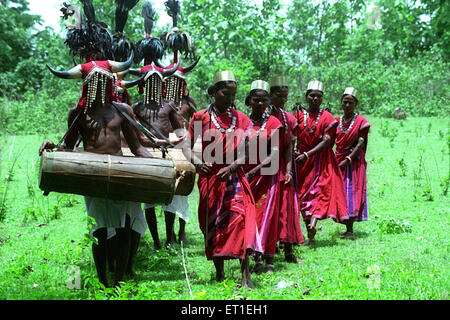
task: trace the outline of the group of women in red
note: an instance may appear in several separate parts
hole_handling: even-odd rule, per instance
[[[194,114],[189,127],[188,138],[191,148],[200,136],[202,143],[202,153],[199,157],[189,148],[185,149],[185,154],[195,165],[198,173],[199,201],[198,214],[200,227],[205,237],[205,251],[208,260],[214,260],[217,281],[225,280],[224,259],[238,258],[241,262],[242,286],[253,288],[250,276],[249,255],[256,257],[252,272],[274,272],[274,257],[278,248],[283,247],[285,261],[296,263],[302,262],[293,253],[293,245],[305,243],[300,224],[300,216],[305,223],[308,238],[305,244],[313,244],[315,236],[317,220],[330,218],[339,223],[345,224],[347,231],[341,234],[340,238],[354,238],[353,222],[367,220],[366,175],[365,153],[370,125],[364,117],[355,113],[358,102],[358,94],[354,88],[346,88],[341,100],[343,116],[335,119],[328,111],[320,108],[324,94],[323,85],[320,81],[309,82],[305,97],[309,107],[302,109],[298,108],[294,114],[285,111],[289,90],[285,77],[274,77],[269,83],[259,80],[253,82],[244,104],[252,109],[248,116],[234,108],[237,86],[235,75],[230,71],[222,71],[215,74],[213,84],[208,91],[214,101],[205,109]],[[336,152],[332,150],[336,143]]]

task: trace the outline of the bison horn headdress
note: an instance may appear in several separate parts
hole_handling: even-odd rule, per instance
[[[64,3],[64,7],[61,10],[63,14],[63,19],[73,18],[78,12],[80,17],[79,21],[69,27],[67,34],[65,43],[69,48],[73,56],[78,55],[86,60],[86,63],[78,65],[67,71],[57,71],[47,65],[50,71],[55,75],[64,79],[83,79],[82,95],[77,106],[86,112],[94,103],[99,92],[101,95],[101,100],[102,104],[113,101],[115,94],[115,83],[113,73],[123,72],[129,68],[132,64],[134,55],[132,50],[126,61],[122,62],[111,60],[114,56],[113,49],[114,38],[104,23],[97,21],[93,5],[92,0],[81,0],[86,20],[75,7]]]
[[[150,3],[146,2],[143,6],[142,14],[144,18],[145,38],[140,40],[135,44],[136,54],[135,60],[140,61],[144,60],[144,67],[137,69],[130,69],[131,74],[140,76],[144,76],[144,87],[140,84],[140,94],[145,93],[144,102],[145,104],[149,105],[153,102],[155,102],[157,106],[161,106],[163,102],[163,90],[164,78],[170,76],[178,70],[179,64],[164,69],[152,64],[162,58],[164,54],[164,50],[162,42],[159,39],[151,37],[155,13]]]
[[[187,32],[178,30],[178,17],[180,14],[180,3],[176,0],[167,0],[165,4],[168,14],[172,18],[173,26],[172,30],[168,34],[163,34],[162,38],[166,49],[173,51],[174,55],[174,63],[166,68],[171,68],[178,63],[178,53],[183,53],[185,58],[191,56],[195,58],[195,50],[193,46],[191,37]],[[189,96],[185,75],[193,70],[201,58],[197,57],[193,64],[186,67],[179,66],[176,73],[165,80],[165,85],[164,98],[175,102],[180,103],[183,98]]]

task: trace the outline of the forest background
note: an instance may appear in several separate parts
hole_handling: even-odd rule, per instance
[[[362,93],[357,111],[366,116],[372,126],[367,156],[368,176],[369,222],[357,225],[357,240],[349,242],[338,237],[344,227],[329,220],[320,223],[317,247],[295,247],[297,255],[306,261],[299,266],[283,263],[282,254],[275,257],[277,272],[273,275],[251,276],[258,290],[235,290],[240,273],[238,261],[227,263],[227,280],[216,284],[213,265],[205,260],[202,237],[195,212],[198,205],[198,189],[190,199],[192,221],[187,224],[189,243],[183,253],[178,247],[168,250],[153,250],[149,233],[142,242],[135,266],[142,280],[125,282],[120,290],[100,290],[90,249],[84,204],[80,196],[53,193],[45,198],[37,186],[39,163],[37,149],[43,140],[58,141],[66,130],[67,112],[80,99],[81,81],[57,79],[45,67],[46,63],[57,69],[70,69],[74,63],[64,43],[65,27],[61,25],[61,32],[45,26],[42,17],[29,13],[30,3],[24,0],[0,0],[0,299],[240,299],[448,299],[449,277],[448,259],[450,160],[449,107],[450,1],[369,1],[269,0],[241,1],[183,0],[179,27],[192,35],[200,60],[198,67],[188,75],[189,92],[203,109],[209,101],[206,91],[216,70],[232,69],[238,81],[237,107],[246,114],[250,113],[243,103],[252,81],[282,74],[287,76],[290,82],[289,111],[298,101],[304,105],[304,93],[308,81],[319,79],[325,83],[324,105],[336,116],[341,115],[340,98],[345,87],[354,86]],[[141,0],[131,12],[125,32],[135,42],[144,36]],[[97,16],[114,30],[114,0],[94,0]],[[165,11],[159,11],[158,21],[152,36],[157,37],[172,27]],[[78,268],[83,290],[75,290],[65,282],[72,278],[72,266]],[[398,106],[408,113],[407,121],[390,120]],[[141,100],[136,89],[130,89],[132,103]],[[164,65],[171,62],[172,54],[168,53],[163,60]],[[163,229],[164,217],[159,211],[159,226]],[[194,60],[190,58],[182,61],[186,66]],[[57,7],[53,14],[60,17]]]
[[[215,71],[229,69],[235,72],[239,85],[236,107],[247,113],[243,102],[253,80],[258,79],[269,80],[272,76],[287,75],[290,85],[289,110],[297,103],[305,104],[304,94],[308,81],[319,79],[325,83],[324,105],[335,114],[341,113],[339,98],[346,87],[353,86],[361,91],[360,113],[392,118],[395,108],[400,107],[412,116],[447,116],[449,111],[450,2],[442,0],[416,1],[397,0],[377,1],[348,0],[330,1],[295,0],[283,2],[272,0],[251,1],[247,0],[190,0],[181,2],[182,9],[179,27],[191,35],[198,55],[201,59],[197,67],[188,77],[189,92],[201,109],[210,101],[206,93]],[[61,80],[53,76],[46,68],[46,63],[57,69],[73,68],[73,60],[64,44],[65,34],[64,25],[58,33],[51,27],[37,28],[43,21],[39,15],[30,14],[28,0],[0,0],[0,134],[30,134],[66,131],[66,114],[79,98],[81,82]],[[141,12],[144,1],[140,1],[130,14],[124,34],[135,42],[144,37],[144,26]],[[114,30],[114,0],[94,0],[97,17]],[[152,36],[157,37],[171,29],[171,19],[166,25],[154,27]],[[130,89],[133,103],[140,99],[136,89]],[[167,52],[164,62],[170,62],[174,54]],[[192,59],[183,60],[183,65],[191,63]],[[74,0],[72,4],[80,6],[80,1]],[[62,15],[58,10],[54,15]]]

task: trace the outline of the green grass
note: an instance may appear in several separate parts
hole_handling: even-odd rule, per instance
[[[190,241],[184,248],[187,272],[194,299],[448,299],[450,285],[449,272],[449,200],[448,196],[450,135],[448,120],[436,118],[414,118],[403,121],[367,117],[372,124],[367,155],[368,176],[369,221],[355,224],[356,240],[343,240],[337,236],[346,228],[330,220],[320,221],[316,245],[311,247],[295,246],[296,254],[306,261],[298,265],[284,263],[282,254],[275,257],[275,273],[271,275],[251,275],[256,289],[247,290],[236,287],[240,279],[239,262],[235,260],[225,261],[226,280],[220,283],[214,282],[215,272],[213,264],[205,259],[203,238],[199,230],[196,210],[198,203],[198,190],[190,197],[191,219],[187,225],[187,234]],[[140,281],[126,280],[119,290],[100,290],[92,257],[83,197],[78,196],[54,194],[44,197],[37,186],[39,159],[37,151],[43,139],[58,141],[58,135],[44,136],[18,136],[0,137],[1,162],[0,181],[0,208],[6,208],[0,216],[0,299],[160,299],[175,300],[192,299],[186,280],[180,245],[168,250],[155,251],[148,230],[141,242],[135,265]],[[78,266],[81,277],[81,290],[69,289],[67,284],[73,273],[69,266]],[[157,211],[161,241],[165,240],[164,217]],[[292,284],[282,290],[274,287],[282,280]]]

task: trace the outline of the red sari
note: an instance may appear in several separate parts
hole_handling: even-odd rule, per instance
[[[292,173],[294,182],[290,185],[285,185],[286,163],[284,156],[284,150],[288,147],[297,125],[297,121],[293,115],[282,109],[280,109],[274,116],[282,123],[283,127],[280,140],[280,167],[278,180],[280,196],[279,197],[279,209],[278,241],[285,243],[298,244],[304,243],[304,239],[301,231],[298,202],[298,185],[296,175],[295,161],[293,158]]]
[[[199,172],[198,185],[200,197],[199,201],[198,214],[199,224],[203,234],[207,234],[205,251],[208,260],[217,257],[228,259],[235,258],[245,258],[247,250],[254,251],[263,251],[257,241],[257,229],[255,219],[255,204],[250,187],[242,167],[238,168],[226,181],[221,181],[216,175],[220,169],[225,168],[227,164],[213,163],[209,176]],[[223,133],[217,129],[211,120],[209,113],[205,110],[194,113],[189,128],[189,137],[196,137],[194,133],[195,123],[200,124],[202,139],[202,161],[205,161],[205,149],[209,147],[223,143],[223,147],[215,149],[213,153],[220,152],[225,163],[227,151],[236,153],[238,146],[244,139],[252,124],[249,118],[239,111],[232,109],[232,115],[236,120],[234,132],[236,139],[225,139],[229,133]],[[231,128],[232,120],[226,112],[216,117],[222,128]],[[205,224],[208,215],[208,225]],[[210,134],[214,137],[210,140]]]
[[[276,174],[270,175],[262,175],[260,170],[249,183],[254,197],[256,210],[256,222],[259,233],[259,237],[264,254],[271,256],[275,254],[278,237],[279,194],[279,169]],[[257,136],[257,132],[261,129],[262,120],[253,125],[253,129],[249,138],[251,143],[256,143],[256,150],[251,148],[251,152],[257,152],[258,158],[256,164],[246,164],[243,170],[247,173],[254,168],[264,160],[259,158],[261,146],[267,146],[273,150],[273,147],[280,145],[280,129],[282,125],[278,119],[273,116],[268,117],[264,130],[260,131],[259,136]],[[263,143],[267,141],[267,145]]]
[[[314,217],[320,220],[330,218],[337,222],[348,219],[348,213],[344,191],[342,178],[335,155],[332,148],[335,140],[337,121],[328,111],[323,110],[314,132],[309,133],[304,124],[304,111],[296,112],[294,117],[298,120],[299,126],[297,132],[297,148],[300,153],[307,152],[316,146],[322,139],[324,135],[329,135],[331,139],[330,145],[319,153],[312,156],[301,165],[297,165],[297,179],[299,187],[298,195],[300,210],[302,213],[304,220]],[[319,112],[311,114],[307,120],[307,124],[308,128],[313,128]]]
[[[357,158],[352,160],[352,163],[343,170],[341,170],[344,181],[344,189],[350,218],[355,218],[355,221],[366,221],[368,216],[367,207],[367,199],[366,172],[367,164],[365,158],[366,149],[370,124],[363,116],[357,115],[351,129],[345,134],[338,125],[336,136],[336,156],[339,163],[349,156],[357,144],[360,137],[364,138],[364,147],[360,152]],[[347,123],[343,123],[344,130],[348,130],[350,123],[350,119]],[[341,118],[337,118],[338,123]]]

